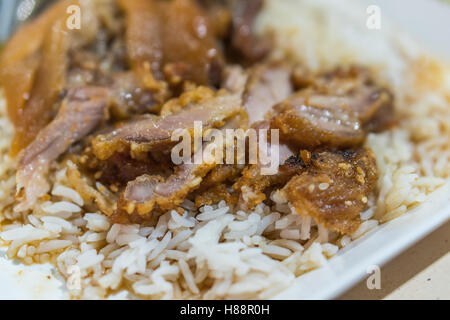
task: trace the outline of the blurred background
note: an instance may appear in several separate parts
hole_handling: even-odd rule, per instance
[[[385,16],[395,25],[402,29],[406,30],[418,39],[424,46],[437,53],[450,59],[450,0],[359,0],[363,3],[369,5],[376,5],[380,6],[382,18]],[[33,17],[54,0],[0,0],[0,42],[6,40],[11,33],[16,28],[25,21]]]
[[[363,3],[369,5],[376,5],[380,6],[382,18],[385,16],[395,25],[402,29],[406,30],[427,48],[445,57],[450,57],[450,0],[359,0]],[[46,6],[55,0],[0,0],[0,41],[7,39],[11,32],[26,20],[32,18]]]
[[[450,58],[450,0],[359,0],[367,5],[374,4],[379,6],[381,10],[381,16],[385,15],[392,24],[406,31],[414,37],[417,41],[430,50],[444,57]]]

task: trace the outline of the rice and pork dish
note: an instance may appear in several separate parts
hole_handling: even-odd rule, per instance
[[[71,297],[78,299],[101,299],[111,297],[154,299],[269,299],[288,288],[296,277],[322,266],[342,248],[380,224],[395,219],[426,200],[430,194],[450,181],[450,69],[445,62],[431,57],[403,34],[390,32],[386,21],[380,31],[367,28],[365,10],[353,1],[295,0],[92,0],[63,0],[55,2],[36,18],[15,32],[0,53],[0,243],[7,247],[7,257],[28,264],[51,263],[66,280],[77,270],[80,285],[67,287]],[[69,6],[80,8],[79,28],[67,24]],[[271,171],[261,149],[278,160],[276,170]],[[226,150],[219,142],[221,133],[233,147]],[[239,152],[239,134],[228,137],[229,132],[245,133]],[[178,150],[181,139],[189,141],[187,149]],[[174,161],[174,149],[183,162]]]

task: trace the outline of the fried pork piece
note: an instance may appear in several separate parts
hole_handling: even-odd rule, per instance
[[[33,141],[40,131],[51,121],[60,105],[60,98],[65,89],[70,59],[68,59],[70,51],[75,51],[94,40],[97,34],[98,21],[96,1],[61,0],[54,3],[39,16],[18,30],[5,46],[0,55],[0,86],[4,88],[8,111],[8,115],[15,127],[15,135],[10,150],[11,156],[16,156],[19,152]],[[94,13],[81,16],[83,28],[79,30],[69,30],[66,26],[66,9],[72,5],[81,6],[81,11]],[[107,0],[102,3],[111,1]]]
[[[117,210],[111,218],[114,222],[141,221],[150,218],[152,213],[162,211],[173,209],[180,205],[191,192],[199,188],[203,180],[211,170],[217,168],[218,164],[214,161],[202,161],[198,165],[195,161],[200,153],[203,153],[202,160],[209,158],[210,146],[215,142],[205,142],[202,149],[196,151],[192,156],[191,163],[184,163],[174,168],[174,172],[166,178],[156,174],[154,167],[150,174],[145,174],[128,183],[124,191],[122,192],[117,205]],[[241,110],[240,103],[241,100],[239,96],[226,94],[227,99],[233,101],[228,110],[229,116],[225,117],[221,116],[220,108],[220,103],[212,103],[209,108],[216,110],[214,114],[210,115],[214,122],[221,118],[221,125],[226,124],[221,130],[223,134],[225,129],[236,128],[234,121],[225,122],[223,121],[235,115]],[[183,111],[173,114],[169,113],[177,108],[172,106],[168,108],[162,108],[169,114],[166,118],[177,116],[178,121],[173,121],[179,126],[182,120],[186,120],[185,114],[189,111],[189,107],[180,108]],[[230,174],[218,174],[216,179],[222,179]],[[206,112],[202,109],[201,113],[196,115],[197,117]],[[204,127],[212,127],[206,123],[203,122]],[[216,96],[211,99],[217,102]],[[180,97],[180,102],[184,99]],[[199,118],[194,118],[194,120],[199,120]]]
[[[392,93],[387,89],[375,82],[370,71],[363,67],[358,66],[340,67],[328,72],[316,75],[307,70],[302,66],[298,66],[293,72],[292,81],[297,90],[310,89],[308,94],[304,94],[310,98],[313,92],[320,96],[326,96],[330,99],[335,98],[340,105],[346,105],[346,109],[350,109],[354,117],[359,121],[366,132],[371,131],[379,132],[394,124],[396,120],[394,114],[394,101]]]
[[[277,62],[272,62],[255,66],[249,71],[249,75],[243,95],[243,102],[249,118],[249,126],[251,126],[258,121],[262,121],[265,119],[265,115],[278,103],[289,97],[293,93],[293,88],[290,80],[291,76],[291,71],[288,66]]]
[[[197,192],[195,198],[195,207],[201,207],[205,205],[211,205],[216,204],[223,200],[229,205],[236,205],[239,200],[239,194],[233,191],[229,185],[225,184],[219,184],[214,186],[209,189],[202,192]]]
[[[304,162],[300,161],[292,161],[295,157],[290,147],[283,144],[280,147],[280,165],[277,173],[270,175],[265,175],[261,173],[262,164],[247,165],[242,174],[233,185],[233,189],[240,194],[239,207],[244,210],[250,209],[266,200],[267,196],[268,190],[272,189],[277,186],[282,186],[289,181],[290,178],[304,168]],[[304,154],[305,160],[307,162],[307,154]]]
[[[306,166],[301,172],[290,180],[282,190],[289,202],[299,215],[313,217],[318,224],[322,225],[326,228],[346,234],[352,234],[360,225],[360,213],[367,205],[368,199],[375,186],[377,178],[377,170],[375,156],[369,149],[361,148],[356,150],[340,151],[323,151],[312,154],[310,165]]]
[[[232,13],[232,25],[231,44],[234,54],[248,62],[253,63],[263,59],[270,51],[273,45],[268,37],[256,37],[252,31],[254,21],[264,4],[264,0],[248,0],[244,1],[238,0],[227,0],[226,2]]]
[[[156,175],[143,175],[134,180],[129,182],[120,197],[115,214],[112,217],[112,221],[117,222],[136,221],[140,219],[148,219],[154,209],[165,211],[175,208],[182,203],[188,194],[199,187],[203,179],[217,164],[213,162],[211,163],[204,161],[198,165],[193,162],[196,156],[194,153],[191,164],[183,164],[175,168],[175,172],[166,179]],[[207,144],[205,144],[204,149],[197,152],[205,152]]]
[[[270,129],[270,123],[264,120],[266,115],[270,114],[272,107],[282,100],[287,98],[292,92],[293,88],[290,80],[291,72],[287,65],[277,62],[269,62],[269,63],[257,65],[250,70],[243,90],[241,91],[244,108],[248,116],[248,123],[250,127],[258,132],[261,129]],[[250,208],[264,200],[266,196],[262,191],[264,189],[263,184],[274,184],[261,174],[262,164],[250,164],[244,169],[242,177],[233,185],[233,189],[241,194],[241,209]],[[283,143],[279,145],[279,159],[281,164],[292,155],[290,148]],[[238,70],[234,69],[230,74],[230,78],[239,79],[237,82],[242,83],[243,73],[239,74]],[[256,178],[262,181],[253,185],[251,181]],[[270,142],[266,148],[271,151]],[[229,80],[224,83],[230,83],[233,82]],[[235,91],[239,92],[236,88]]]
[[[194,0],[174,0],[170,1],[150,0],[145,1],[137,0],[118,0],[121,9],[125,12],[126,20],[126,43],[129,62],[133,70],[145,86],[152,87],[156,84],[155,80],[164,80],[164,73],[173,74],[173,70],[182,71],[175,73],[184,80],[192,81],[198,84],[206,85],[208,84],[215,85],[220,78],[220,71],[223,60],[216,36],[216,29],[208,16],[201,6]]]
[[[320,146],[337,147],[345,148],[361,144],[365,137],[365,133],[362,128],[361,122],[357,119],[349,105],[351,103],[365,103],[365,101],[357,101],[352,97],[347,97],[331,96],[319,94],[312,89],[306,89],[295,94],[273,108],[275,113],[271,121],[271,127],[280,130],[280,135],[282,140],[290,142],[302,148],[315,148]]]
[[[93,140],[93,150],[95,155],[101,160],[105,160],[111,157],[115,152],[128,152],[130,149],[134,155],[156,150],[170,150],[178,141],[171,141],[172,134],[178,129],[184,129],[193,135],[194,125],[194,121],[201,121],[204,130],[214,127],[219,127],[225,124],[226,120],[240,112],[241,108],[239,97],[222,92],[216,93],[212,93],[198,97],[193,100],[183,95],[174,101],[180,104],[180,112],[163,117],[149,116],[127,122],[116,128],[106,135],[100,135]],[[191,98],[191,93],[186,94]],[[173,103],[172,100],[167,103]]]
[[[171,174],[173,169],[171,163],[170,155],[163,155],[158,153],[159,158],[155,158],[150,154],[144,154],[138,158],[132,158],[131,155],[123,153],[116,153],[111,157],[105,161],[100,161],[90,152],[90,148],[86,148],[85,152],[80,158],[80,163],[83,170],[94,177],[103,184],[109,186],[113,189],[118,189],[126,185],[128,182],[133,180],[142,175],[150,173],[155,175],[159,175],[165,177]]]
[[[195,204],[198,208],[204,205],[211,205],[225,199],[229,204],[235,204],[238,199],[238,194],[230,190],[233,183],[240,177],[241,173],[245,166],[241,165],[221,164],[212,169],[204,179],[199,187],[196,191]]]
[[[375,84],[371,78],[369,70],[358,67],[341,68],[319,75],[315,76],[300,66],[293,73],[293,82],[300,90],[274,108],[275,112],[271,121],[271,127],[280,129],[281,135],[283,139],[303,148],[314,148],[323,146],[345,148],[360,145],[369,131],[381,131],[395,122],[392,94],[386,89]]]
[[[23,211],[32,207],[37,199],[46,193],[49,188],[46,178],[49,168],[51,162],[56,159],[62,154],[74,143],[83,138],[91,132],[103,121],[107,119],[107,115],[109,100],[109,90],[98,87],[87,87],[70,90],[68,93],[55,119],[43,129],[39,133],[35,140],[19,154],[19,159],[17,172],[16,176],[18,192],[22,199],[21,203],[15,208],[18,211]]]
[[[232,164],[222,164],[222,165],[215,167],[208,175],[203,182],[201,188],[197,191],[203,191],[213,187],[218,184],[226,182],[232,182],[236,180],[244,168],[244,165]]]
[[[154,91],[141,86],[136,77],[131,71],[114,74],[111,88],[113,96],[113,102],[111,110],[112,114],[115,118],[121,119],[128,118],[132,115],[148,113],[157,111],[159,108],[160,98],[157,97],[158,93]]]
[[[114,58],[104,57],[100,57],[92,51],[80,50],[72,53],[72,63],[68,74],[67,89],[76,88],[82,86],[98,84],[110,88],[111,92],[111,116],[115,119],[121,120],[130,118],[132,116],[152,112],[157,112],[160,108],[161,102],[165,102],[165,98],[159,95],[157,91],[146,88],[141,84],[134,73],[130,71],[111,72],[112,66],[108,66],[108,70],[104,70],[106,63],[112,63],[107,60]]]
[[[257,122],[264,120],[266,115],[270,112],[273,106],[287,98],[293,93],[293,86],[291,82],[291,68],[286,64],[276,61],[273,61],[262,64],[258,64],[247,70],[238,65],[232,65],[225,68],[223,74],[222,87],[232,93],[241,96],[243,105],[247,115],[247,126],[251,126]]]
[[[265,166],[258,158],[258,163],[247,165],[240,176],[233,185],[233,189],[240,194],[239,208],[243,210],[251,209],[256,205],[262,202],[266,199],[266,190],[275,185],[288,181],[292,174],[286,175],[293,170],[296,169],[289,165],[285,165],[287,160],[294,155],[291,147],[287,144],[278,142],[279,161],[278,166],[278,172],[274,174],[263,174],[262,170]],[[267,121],[261,121],[254,124],[253,127],[256,130],[270,128],[270,123]],[[271,141],[271,137],[269,133],[267,148],[269,154],[271,148],[271,144],[276,142]]]

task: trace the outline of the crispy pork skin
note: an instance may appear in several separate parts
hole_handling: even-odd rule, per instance
[[[337,147],[348,147],[361,144],[364,139],[365,135],[360,122],[355,116],[348,106],[348,99],[333,96],[319,95],[309,90],[305,90],[295,94],[276,106],[274,109],[275,113],[271,121],[272,128],[279,129],[282,139],[303,148],[315,148],[320,146]]]
[[[393,95],[387,89],[375,83],[368,70],[358,67],[347,67],[334,70],[320,75],[314,76],[302,69],[294,70],[292,79],[296,88],[301,89],[274,108],[275,111],[271,121],[271,126],[280,130],[282,139],[302,148],[315,148],[319,147],[344,148],[361,145],[369,131],[379,131],[395,123]]]
[[[169,150],[179,141],[171,141],[172,134],[177,130],[183,129],[193,133],[195,121],[201,121],[204,130],[209,128],[222,126],[226,120],[234,116],[241,110],[240,99],[234,95],[223,93],[219,93],[210,97],[201,98],[197,101],[184,101],[182,96],[178,99],[178,103],[185,104],[180,112],[163,117],[159,117],[150,115],[134,120],[129,121],[114,129],[109,133],[105,135],[99,135],[93,142],[93,147],[95,155],[101,160],[105,160],[111,157],[115,152],[125,152],[130,149],[135,153],[147,152],[157,150]]]
[[[273,106],[287,98],[293,93],[293,89],[290,79],[291,75],[289,67],[280,63],[270,63],[258,65],[254,67],[249,71],[249,75],[243,95],[243,103],[249,118],[249,126],[250,126],[259,121],[263,121],[267,113],[271,111]]]
[[[313,217],[317,223],[322,225],[326,228],[346,234],[352,234],[361,224],[360,213],[367,206],[370,195],[374,189],[377,179],[376,159],[372,151],[364,148],[350,150],[341,151],[323,151],[312,154],[310,165],[306,166],[302,172],[292,178],[283,189],[287,199],[299,215]]]

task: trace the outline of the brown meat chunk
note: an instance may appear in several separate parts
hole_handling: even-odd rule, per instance
[[[347,101],[341,100],[350,108],[354,115],[361,123],[365,131],[380,131],[385,129],[394,124],[396,121],[394,113],[394,101],[392,93],[386,88],[379,84],[375,81],[370,70],[359,66],[340,67],[331,71],[319,74],[314,74],[301,65],[294,69],[292,80],[297,90],[308,88],[320,95],[334,96],[342,98],[347,98]]]
[[[390,90],[375,82],[370,71],[362,67],[354,66],[345,68],[339,68],[323,76],[326,90],[342,94],[353,95],[355,99],[354,103],[349,104],[356,116],[362,123],[366,131],[380,131],[385,129],[394,124],[396,120],[394,113],[394,98]]]
[[[218,202],[223,199],[227,201],[227,203],[236,203],[238,199],[238,194],[230,191],[232,183],[238,179],[245,166],[241,165],[221,164],[212,169],[210,173],[204,178],[199,188],[196,190],[195,203],[197,207],[205,205],[210,205]]]
[[[287,181],[293,175],[288,173],[293,171],[293,167],[285,163],[294,153],[289,145],[278,142],[278,162],[279,160],[278,172],[274,174],[263,174],[262,170],[265,166],[258,158],[258,163],[247,165],[242,172],[242,174],[233,185],[233,189],[240,194],[240,208],[244,210],[252,208],[266,199],[266,190],[273,186]],[[254,123],[253,128],[256,130],[269,128],[269,122],[265,121]],[[271,150],[272,141],[268,141],[267,150]],[[267,139],[271,139],[270,134]]]
[[[339,148],[346,148],[361,145],[368,131],[380,131],[395,122],[392,94],[385,88],[376,84],[372,78],[369,70],[359,67],[338,68],[333,71],[314,76],[304,68],[299,67],[294,70],[292,79],[296,88],[302,89],[275,107],[275,113],[271,121],[272,128],[280,129],[283,139],[303,148],[315,148],[323,146]]]
[[[53,5],[43,14],[31,22],[19,29],[7,43],[1,52],[0,61],[0,86],[4,89],[5,97],[7,103],[8,115],[12,122],[17,128],[17,132],[11,150],[11,154],[15,156],[20,150],[31,142],[41,128],[47,124],[53,114],[44,112],[50,105],[26,106],[32,104],[29,102],[31,90],[38,91],[34,88],[38,74],[43,65],[42,60],[48,58],[47,62],[51,62],[51,57],[58,57],[60,52],[62,42],[58,40],[57,33],[62,30],[57,27],[53,32],[48,32],[53,22],[58,26],[56,19],[61,13],[62,8],[74,2],[72,1],[63,1],[58,4]],[[65,64],[51,68],[48,81],[53,81],[53,70],[55,75],[59,73],[60,68],[65,68]],[[51,88],[46,88],[44,84],[40,90],[42,97],[49,95],[48,91],[54,90]],[[48,52],[50,41],[44,39],[52,37],[57,41],[50,52]],[[30,128],[30,125],[34,123],[37,114],[39,114],[39,118],[38,122],[44,122],[36,125],[37,128]],[[30,109],[37,109],[37,112],[29,117],[24,111]],[[41,82],[45,80],[43,72],[41,69]],[[45,46],[47,52],[42,56],[42,51]],[[43,45],[45,41],[48,45]]]
[[[200,207],[206,205],[211,205],[216,204],[223,200],[229,205],[233,205],[237,204],[239,200],[239,196],[236,192],[232,192],[229,186],[225,184],[220,184],[213,186],[209,189],[202,192],[198,192],[195,197],[195,206]]]
[[[33,66],[37,68],[34,74],[29,76],[34,78],[33,84],[29,86],[30,92],[22,92],[23,96],[29,96],[21,109],[13,105],[9,105],[11,119],[18,119],[15,122],[15,136],[11,148],[11,153],[15,155],[30,143],[36,137],[40,130],[46,126],[51,120],[54,115],[53,104],[57,102],[58,98],[64,87],[67,65],[67,51],[70,44],[69,33],[65,29],[64,19],[58,19],[54,24],[52,28],[46,31],[41,31],[47,33],[42,42],[39,63]],[[34,60],[30,56],[28,62]]]
[[[261,203],[267,199],[267,193],[277,186],[282,186],[289,181],[292,176],[304,169],[305,163],[301,160],[292,161],[296,159],[289,147],[285,145],[280,145],[280,162],[283,164],[279,166],[277,173],[270,175],[263,175],[261,172],[261,164],[249,165],[243,170],[241,177],[239,177],[233,185],[233,189],[240,194],[240,202],[239,204],[241,209],[250,209]]]
[[[280,136],[284,141],[288,141],[300,147],[307,148],[315,148],[320,146],[339,147],[348,147],[361,144],[365,138],[365,134],[362,129],[360,121],[355,117],[348,105],[350,99],[341,97],[322,95],[318,94],[311,90],[307,89],[299,92],[274,107],[275,113],[271,121],[271,127],[280,130]]]
[[[119,0],[118,5],[125,13],[126,28],[125,33],[127,56],[132,69],[137,75],[142,82],[145,76],[144,69],[144,64],[147,63],[153,76],[157,78],[162,78],[161,68],[163,51],[163,47],[161,35],[162,29],[160,18],[160,5],[159,1],[123,0]]]
[[[264,120],[265,115],[270,111],[271,111],[273,106],[287,98],[292,94],[293,90],[292,85],[290,80],[291,72],[289,67],[280,63],[275,62],[256,66],[249,72],[249,77],[243,95],[243,102],[249,118],[249,126],[252,126],[256,122]]]
[[[165,180],[161,176],[149,175],[143,175],[128,183],[119,200],[116,214],[113,216],[121,221],[126,220],[134,216],[138,215],[144,218],[148,218],[150,213],[155,209],[165,210],[169,210],[174,208],[181,204],[189,193],[198,188],[203,179],[216,165],[215,163],[202,162],[201,164],[183,164],[175,168],[175,172]],[[192,163],[195,157],[195,153],[192,158]],[[201,152],[202,150],[196,151]]]
[[[82,11],[92,10],[93,2],[70,0],[63,0],[53,4],[38,17],[18,30],[2,51],[0,59],[0,86],[4,88],[10,118],[15,127],[15,135],[10,150],[10,155],[15,156],[24,148],[32,142],[39,132],[51,121],[60,105],[60,97],[64,92],[69,61],[69,51],[78,49],[89,41],[93,40],[96,33],[95,28],[97,18],[96,13],[82,18],[83,24],[90,25],[79,30],[69,30],[66,26],[67,15],[66,11],[69,6],[74,5],[82,7]]]
[[[132,68],[143,82],[147,85],[151,77],[160,80],[164,79],[164,70],[166,65],[177,65],[178,70],[183,69],[182,75],[183,79],[204,85],[210,84],[215,85],[220,78],[220,66],[218,78],[217,69],[223,62],[216,38],[215,29],[204,10],[193,0],[178,0],[168,1],[150,0],[146,1],[136,0],[120,0],[119,5],[126,13],[126,37],[128,57]]]
[[[24,211],[33,206],[35,200],[46,193],[49,187],[46,181],[46,177],[51,161],[55,160],[69,148],[74,143],[83,138],[91,132],[103,121],[107,118],[109,90],[97,87],[88,87],[84,88],[80,88],[69,91],[55,119],[41,131],[33,142],[19,154],[19,161],[16,179],[18,191],[23,191],[23,200],[16,210]]]
[[[257,65],[250,71],[242,94],[244,107],[246,111],[248,119],[248,123],[254,130],[265,129],[270,129],[270,123],[264,120],[266,115],[270,114],[274,105],[286,98],[292,93],[292,85],[290,79],[290,70],[287,65],[282,64],[278,62],[272,62],[265,64]],[[261,174],[262,164],[251,164],[246,167],[243,172],[243,176],[233,185],[235,191],[240,192],[242,207],[250,208],[266,199],[264,191],[270,186],[276,184],[279,179],[278,175],[272,176],[266,176]],[[290,148],[282,143],[279,147],[279,159],[281,164],[292,155]],[[236,78],[238,83],[243,83],[244,77],[236,68],[230,76],[227,82],[231,86],[231,79]],[[240,92],[238,88],[233,91]],[[267,149],[270,150],[270,142]]]
[[[300,215],[313,217],[318,223],[329,229],[346,234],[352,234],[361,224],[359,213],[367,206],[368,199],[376,184],[377,178],[377,170],[375,156],[370,150],[362,148],[357,150],[339,151],[333,152],[325,151],[312,154],[311,164],[287,183],[283,190],[288,200]]]
[[[232,12],[232,25],[231,44],[234,54],[248,62],[253,63],[263,59],[270,51],[272,47],[272,43],[267,37],[256,37],[252,31],[254,21],[264,4],[264,0],[248,0],[244,1],[238,0],[228,0],[228,5]]]
[[[164,59],[165,63],[180,63],[184,65],[187,70],[184,74],[184,80],[194,81],[197,84],[205,84],[217,85],[220,80],[220,74],[223,63],[223,58],[216,37],[214,25],[204,10],[198,6],[195,0],[174,0],[164,12],[164,31],[163,35],[164,43]]]
[[[113,76],[113,82],[111,87],[112,93],[112,108],[111,110],[114,117],[121,119],[128,118],[132,115],[141,114],[148,112],[153,112],[158,110],[159,99],[156,98],[157,93],[149,89],[142,86],[139,82],[134,73],[130,72],[121,72],[123,73],[118,73]]]
[[[99,135],[93,142],[93,149],[96,156],[101,160],[105,160],[112,156],[115,152],[126,152],[131,148],[135,154],[147,152],[155,150],[163,150],[168,151],[179,142],[171,140],[172,134],[178,129],[184,129],[193,134],[194,124],[195,121],[201,121],[204,130],[213,127],[219,127],[223,125],[227,119],[237,114],[241,110],[240,99],[235,96],[222,93],[212,94],[205,97],[201,97],[197,100],[186,99],[184,95],[176,100],[180,105],[180,112],[163,117],[149,116],[127,122],[113,130],[109,134],[103,135]]]
[[[172,169],[170,157],[166,154],[164,158],[154,159],[151,154],[146,154],[139,158],[132,158],[129,154],[121,153],[116,153],[105,161],[100,161],[92,154],[86,151],[85,154],[79,159],[83,169],[88,173],[92,175],[103,184],[114,188],[118,188],[126,185],[128,182],[133,180],[140,176],[147,174],[165,176],[171,173]]]
[[[240,175],[243,169],[243,165],[220,164],[222,165],[217,166],[207,175],[202,183],[201,188],[197,191],[204,191],[215,186],[219,184],[231,182],[235,181]]]
[[[138,221],[141,219],[147,219],[154,210],[159,211],[163,211],[173,209],[182,203],[187,196],[193,191],[199,189],[204,179],[205,181],[204,189],[219,181],[224,181],[235,177],[240,169],[233,166],[226,166],[220,165],[214,161],[201,161],[201,163],[195,163],[195,160],[201,155],[203,160],[209,158],[210,152],[210,146],[215,142],[205,142],[202,147],[193,154],[191,158],[191,163],[183,163],[176,167],[173,173],[168,178],[152,175],[146,175],[139,177],[135,180],[128,183],[118,202],[118,209],[113,218],[116,221]],[[206,180],[205,178],[210,171],[215,170]],[[225,127],[221,129],[224,135]],[[234,128],[234,127],[227,124],[227,127]]]

